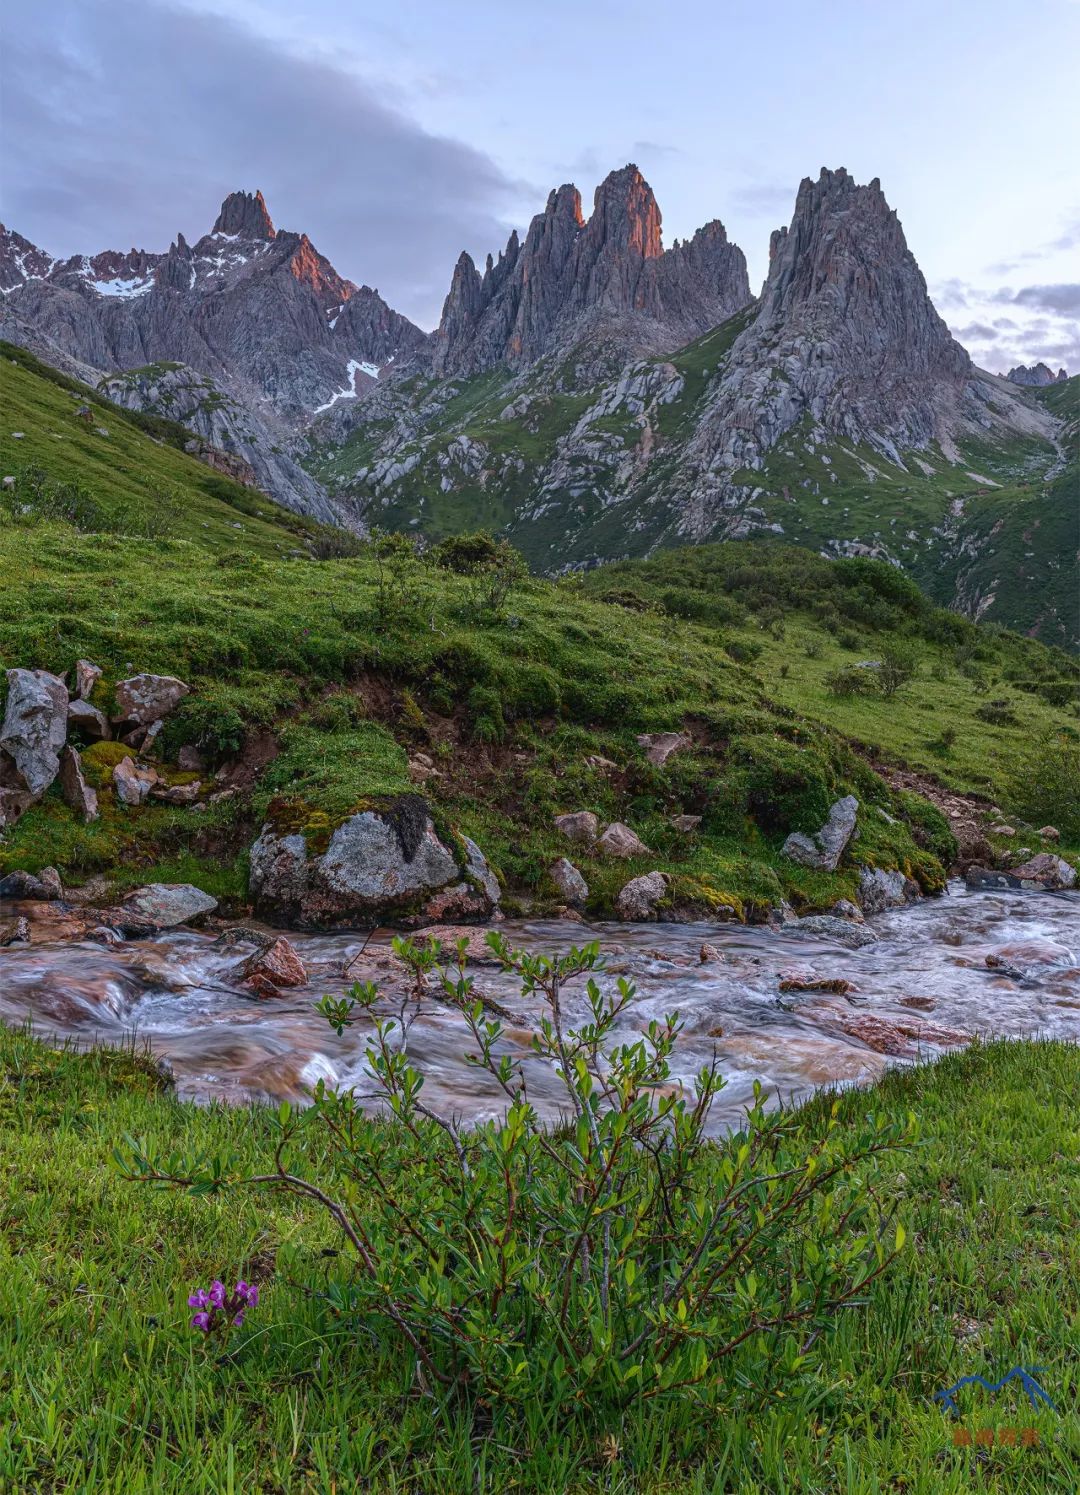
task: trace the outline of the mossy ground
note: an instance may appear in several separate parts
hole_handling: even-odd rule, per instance
[[[137,1054],[59,1052],[22,1034],[0,1031],[0,1163],[8,1180],[0,1229],[0,1489],[106,1495],[368,1491],[444,1495],[515,1490],[550,1495],[712,1495],[809,1490],[834,1495],[1072,1492],[1080,1449],[1077,1397],[1080,1347],[1080,1142],[1073,1099],[1080,1088],[1080,1050],[1068,1044],[1010,1043],[972,1049],[840,1098],[844,1125],[870,1113],[917,1116],[922,1136],[916,1150],[886,1159],[882,1188],[909,1236],[898,1262],[813,1350],[807,1372],[783,1400],[762,1401],[751,1385],[704,1418],[686,1403],[629,1410],[612,1446],[591,1430],[587,1407],[569,1431],[536,1423],[496,1438],[484,1409],[442,1412],[418,1387],[408,1357],[358,1324],[331,1315],[323,1295],[328,1272],[340,1272],[337,1244],[318,1217],[279,1196],[209,1199],[123,1182],[108,1166],[112,1149],[127,1134],[149,1138],[162,1151],[232,1153],[244,1168],[269,1164],[275,1142],[269,1115],[257,1109],[198,1108],[172,1100],[154,1069]],[[242,1276],[260,1284],[261,1303],[224,1351],[205,1344],[188,1328],[187,1294],[214,1277]],[[959,1394],[960,1418],[945,1415],[933,1394],[976,1372],[993,1381],[1017,1365],[1033,1366],[1057,1410],[1030,1408],[1017,1386],[995,1399],[975,1387]],[[992,1447],[954,1445],[955,1428],[971,1433],[994,1428]],[[1000,1428],[1035,1428],[1038,1444],[1001,1444]],[[825,1125],[829,1106],[814,1100],[805,1115]],[[316,1175],[324,1160],[311,1153],[302,1163]]]

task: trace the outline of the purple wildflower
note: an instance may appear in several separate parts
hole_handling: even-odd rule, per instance
[[[209,1289],[196,1289],[188,1298],[188,1305],[199,1310],[191,1320],[192,1327],[206,1334],[231,1326],[239,1328],[243,1325],[247,1310],[257,1305],[259,1296],[258,1287],[240,1279],[232,1293],[227,1293],[222,1281],[215,1279]]]

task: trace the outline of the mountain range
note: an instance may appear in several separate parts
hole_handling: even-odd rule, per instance
[[[58,261],[13,231],[0,230],[0,334],[87,380],[126,408],[167,414],[189,426],[205,444],[244,459],[266,491],[294,510],[361,531],[372,524],[439,537],[482,526],[506,532],[537,569],[554,572],[709,539],[776,533],[829,554],[879,555],[909,570],[939,601],[1076,648],[1075,382],[1040,365],[999,377],[977,369],[935,310],[900,223],[876,180],[860,185],[842,168],[801,183],[790,224],[772,234],[767,281],[754,298],[743,255],[718,220],[665,249],[657,199],[637,168],[629,164],[600,183],[588,219],[572,183],[551,192],[542,211],[480,270],[467,253],[456,264],[438,329],[429,335],[389,307],[377,291],[342,278],[305,235],[275,230],[261,194],[232,193],[210,232],[190,246],[181,234],[165,253],[110,251]]]

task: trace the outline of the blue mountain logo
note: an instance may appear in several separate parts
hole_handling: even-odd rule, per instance
[[[1013,1380],[1019,1381],[1033,1408],[1037,1408],[1040,1401],[1046,1404],[1054,1411],[1058,1410],[1045,1391],[1034,1378],[1035,1374],[1043,1374],[1045,1368],[1036,1366],[1029,1370],[1017,1366],[996,1382],[991,1382],[980,1375],[965,1376],[948,1389],[934,1393],[934,1398],[959,1416],[959,1409],[955,1400],[956,1394],[966,1385],[977,1384],[991,1392],[998,1392]]]

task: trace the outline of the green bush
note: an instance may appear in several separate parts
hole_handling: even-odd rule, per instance
[[[568,1120],[555,1132],[543,1128],[526,1092],[523,1064],[506,1052],[502,1023],[488,1014],[465,970],[465,941],[447,965],[439,948],[394,941],[422,1001],[433,989],[459,1019],[475,1063],[503,1099],[504,1115],[467,1133],[423,1102],[423,1075],[410,1063],[396,1019],[382,1016],[374,985],[356,986],[345,1000],[324,999],[321,1010],[338,1033],[358,1021],[370,1032],[367,1067],[392,1123],[364,1116],[352,1090],[334,1095],[320,1082],[309,1110],[278,1109],[276,1166],[264,1174],[245,1174],[231,1157],[160,1157],[148,1144],[129,1139],[116,1158],[127,1177],[208,1195],[273,1187],[326,1213],[340,1235],[344,1255],[328,1273],[324,1295],[343,1332],[379,1332],[410,1363],[418,1382],[448,1405],[470,1403],[509,1432],[538,1409],[557,1427],[586,1403],[598,1434],[622,1426],[630,1410],[674,1395],[706,1414],[745,1386],[776,1395],[807,1374],[806,1351],[890,1264],[905,1241],[877,1190],[878,1157],[908,1140],[905,1128],[874,1117],[853,1128],[828,1125],[814,1139],[785,1113],[768,1113],[760,1085],[740,1130],[713,1145],[704,1141],[711,1107],[724,1082],[706,1065],[684,1089],[673,1083],[673,1059],[680,1032],[677,1016],[651,1022],[643,1035],[620,1046],[613,1035],[637,995],[625,978],[606,996],[594,978],[601,964],[596,945],[555,957],[529,955],[491,934],[487,943],[502,969],[519,977],[524,998],[542,1005],[534,1058],[558,1077]],[[588,976],[582,1024],[568,1025],[566,985]]]
[[[1059,830],[1064,840],[1071,845],[1080,844],[1080,740],[1063,732],[1047,734],[1009,764],[1003,802],[1012,813],[1036,827],[1050,823]]]
[[[837,796],[837,781],[831,766],[820,752],[811,747],[801,747],[778,737],[762,734],[734,739],[729,750],[730,769],[725,779],[723,799],[740,816],[749,815],[765,833],[784,835],[793,830],[808,832],[817,830],[827,819],[830,807]]]

